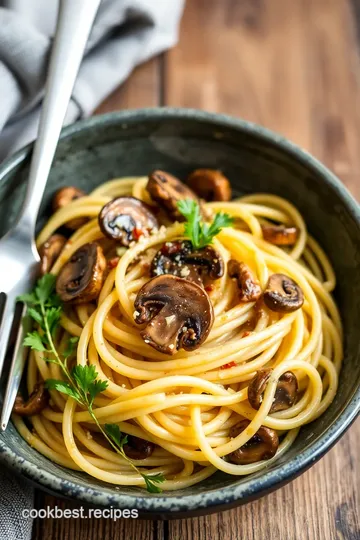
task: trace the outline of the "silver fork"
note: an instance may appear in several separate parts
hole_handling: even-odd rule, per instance
[[[3,306],[0,330],[0,376],[2,371],[14,319],[17,297],[31,290],[38,276],[39,258],[34,239],[37,216],[66,112],[88,37],[101,0],[61,0],[59,8],[57,27],[49,66],[44,99],[37,138],[34,148],[31,164],[25,201],[16,224],[0,241],[0,288],[2,292]],[[25,318],[19,327],[13,354],[1,416],[0,427],[2,431],[6,429],[25,365],[25,353],[22,343],[28,324]]]

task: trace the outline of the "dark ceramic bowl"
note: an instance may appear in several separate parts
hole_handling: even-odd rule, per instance
[[[39,226],[44,223],[49,202],[54,191],[64,185],[76,185],[87,191],[113,177],[129,175],[143,175],[156,168],[166,169],[182,177],[197,167],[220,168],[231,179],[234,190],[239,193],[270,192],[287,198],[301,210],[311,232],[325,248],[334,266],[338,281],[336,295],[345,328],[345,358],[338,392],[332,405],[321,418],[303,428],[291,449],[275,463],[262,471],[247,477],[228,476],[220,472],[198,485],[180,491],[152,495],[139,488],[122,487],[118,490],[87,475],[65,469],[51,462],[29,446],[18,434],[12,424],[0,438],[0,458],[6,465],[49,491],[95,505],[110,505],[121,508],[137,508],[142,514],[151,517],[177,517],[208,513],[242,504],[274,490],[300,474],[320,458],[341,436],[357,415],[360,404],[360,348],[359,331],[360,309],[360,208],[336,177],[315,159],[281,137],[255,125],[227,117],[193,110],[151,109],[116,113],[92,118],[64,129],[50,176],[39,219]],[[31,146],[27,146],[0,167],[0,224],[2,233],[12,225],[24,194]]]

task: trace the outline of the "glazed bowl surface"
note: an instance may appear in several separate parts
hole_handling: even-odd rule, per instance
[[[142,516],[157,518],[200,515],[232,507],[257,498],[281,486],[301,473],[315,462],[338,440],[355,418],[360,408],[360,346],[359,331],[360,309],[360,211],[358,205],[337,178],[313,157],[281,137],[258,126],[225,116],[194,110],[160,108],[129,111],[94,117],[68,127],[63,130],[40,212],[38,223],[39,229],[48,218],[51,196],[60,186],[75,185],[88,192],[98,185],[114,177],[144,175],[156,168],[167,170],[182,178],[193,169],[201,167],[221,169],[230,179],[236,194],[267,192],[282,196],[296,205],[305,218],[309,231],[325,249],[334,267],[337,277],[336,297],[344,325],[345,356],[338,392],[332,404],[322,417],[303,428],[292,447],[277,461],[262,471],[247,477],[230,476],[219,472],[200,484],[175,492],[164,492],[156,496],[136,487],[115,487],[79,472],[68,470],[50,461],[28,445],[20,436],[12,424],[0,436],[0,461],[48,491],[94,505],[138,509]],[[30,144],[0,166],[0,234],[6,232],[14,222],[24,196],[31,150]]]

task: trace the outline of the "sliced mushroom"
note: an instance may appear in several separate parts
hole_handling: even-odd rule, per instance
[[[52,203],[53,209],[54,212],[66,206],[73,201],[85,196],[87,194],[80,189],[73,186],[69,186],[62,188],[55,193]],[[79,217],[71,220],[65,224],[67,228],[74,230],[78,229],[88,221],[88,218],[84,217]]]
[[[127,443],[123,445],[124,451],[127,456],[131,459],[138,460],[142,460],[147,458],[151,456],[153,452],[155,447],[154,443],[135,436],[127,435]]]
[[[155,216],[143,202],[133,197],[117,197],[105,205],[100,212],[98,218],[100,227],[104,235],[117,241],[124,246],[128,246],[133,241],[137,241],[141,235],[148,235],[151,230],[158,229],[159,224]]]
[[[297,227],[286,227],[283,225],[264,225],[261,227],[262,231],[264,240],[275,245],[284,246],[294,245],[296,243],[298,236],[298,231]]]
[[[30,395],[27,401],[24,401],[23,397],[19,395],[16,397],[13,409],[13,412],[21,416],[30,416],[39,414],[48,404],[49,400],[49,395],[47,391],[43,382],[36,384],[33,391]]]
[[[277,433],[273,430],[262,425],[252,438],[246,443],[238,449],[228,455],[228,459],[233,463],[241,465],[253,463],[259,461],[270,459],[275,455],[279,445],[279,441]],[[237,437],[241,432],[245,430],[250,423],[249,420],[244,419],[230,429],[230,437],[233,438]]]
[[[151,269],[151,275],[156,276],[164,274],[170,274],[190,280],[202,286],[203,284],[203,278],[206,274],[213,280],[218,279],[223,276],[224,270],[224,265],[223,260],[219,253],[210,246],[197,250],[193,250],[191,242],[187,241],[166,242],[155,256],[152,262]]]
[[[149,179],[146,188],[153,200],[157,202],[161,207],[165,209],[172,219],[180,221],[184,221],[185,219],[179,211],[177,205],[178,201],[188,199],[194,199],[200,203],[199,199],[193,191],[176,177],[166,172],[160,170],[156,170],[149,175]]]
[[[39,255],[41,260],[40,265],[40,270],[41,276],[49,272],[60,254],[66,243],[67,239],[62,235],[58,234],[53,234],[55,235],[50,236],[46,242],[40,247],[39,251]]]
[[[261,294],[261,288],[259,282],[253,273],[249,266],[242,262],[232,259],[230,259],[228,263],[228,270],[230,278],[236,278],[239,290],[239,295],[240,301],[245,302],[250,302],[258,300]]]
[[[181,348],[190,351],[198,348],[206,339],[211,329],[214,319],[213,308],[209,297],[203,288],[192,282],[172,275],[162,275],[152,279],[141,288],[134,303],[135,310],[134,317],[137,324],[148,323],[141,333],[143,340],[160,352],[171,355]]]
[[[232,193],[229,180],[223,175],[221,171],[212,169],[197,169],[188,176],[187,183],[196,194],[207,201],[228,201],[231,199]]]
[[[61,270],[57,278],[56,285],[56,291],[62,301],[77,304],[91,301],[97,298],[101,290],[104,278],[104,274],[107,264],[102,248],[96,242],[86,244],[79,248]]]
[[[290,408],[295,403],[298,390],[298,384],[296,376],[290,371],[286,372],[279,378],[273,402],[269,412],[272,413]],[[259,370],[251,381],[248,388],[248,401],[253,408],[257,410],[260,408],[263,398],[264,393],[272,371],[271,367]]]
[[[302,307],[304,300],[303,291],[297,283],[288,276],[280,273],[276,274],[272,274],[269,279],[263,296],[266,306],[273,311],[283,313],[287,313],[295,311]]]

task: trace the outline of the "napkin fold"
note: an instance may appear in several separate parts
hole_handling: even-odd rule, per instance
[[[79,72],[65,120],[67,124],[91,114],[101,101],[126,79],[134,67],[175,44],[177,39],[179,22],[185,0],[102,0]],[[5,157],[35,138],[36,134],[51,42],[55,28],[58,0],[0,0],[0,161]]]

